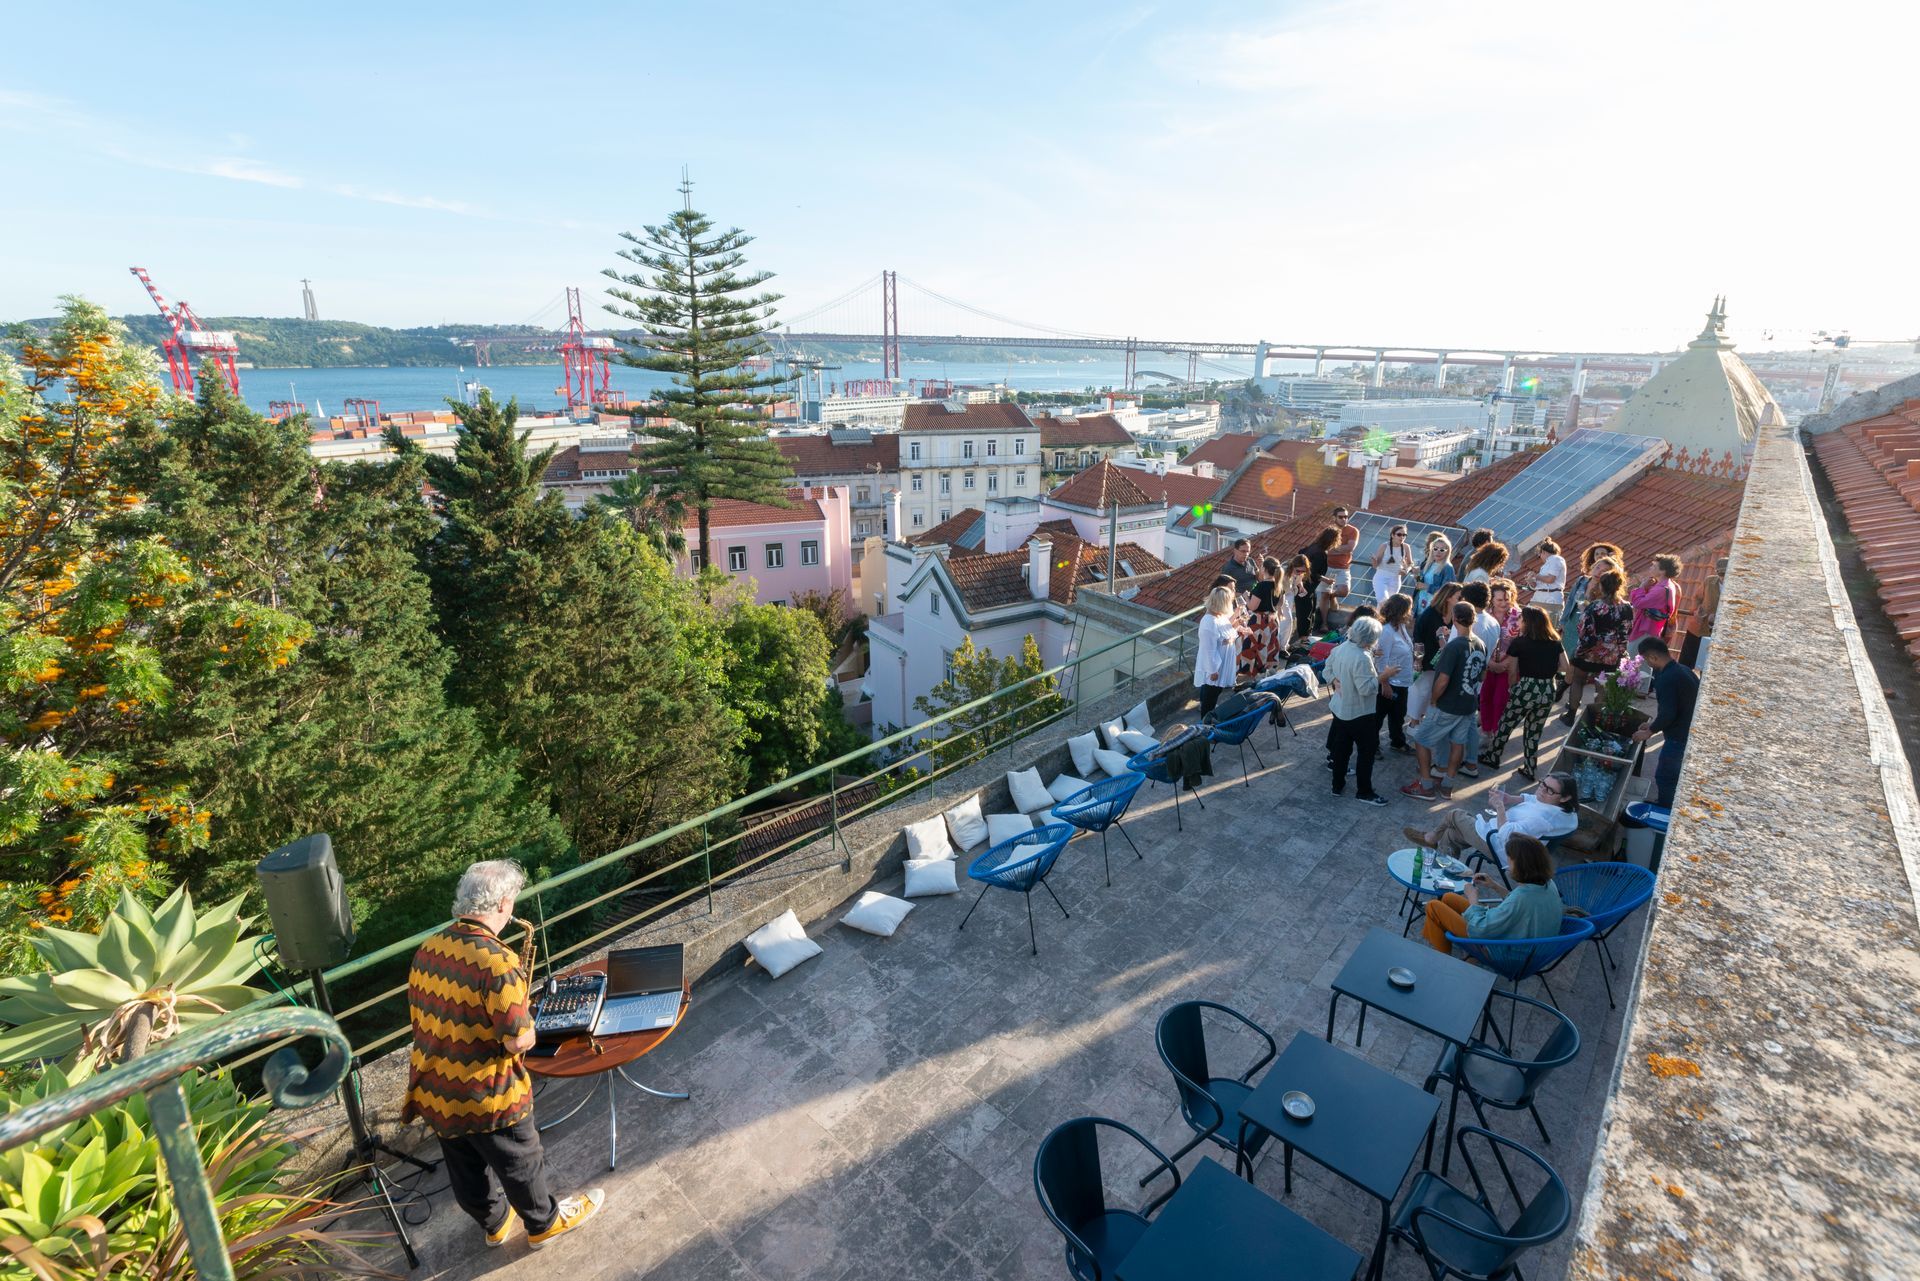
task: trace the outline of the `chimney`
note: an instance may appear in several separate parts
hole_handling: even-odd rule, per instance
[[[1037,539],[1028,544],[1028,579],[1032,597],[1037,600],[1046,600],[1050,594],[1051,557],[1054,544],[1049,540]]]
[[[901,543],[905,541],[903,533],[903,515],[902,510],[903,500],[901,492],[897,488],[889,491],[887,499],[886,533],[888,541],[895,543]]]
[[[1361,509],[1371,508],[1378,489],[1383,456],[1369,453],[1366,457],[1363,473],[1362,491],[1359,505]]]
[[[1340,448],[1337,440],[1328,440],[1323,445],[1322,450],[1323,460],[1328,467],[1338,466]]]
[[[810,481],[803,481],[801,488],[802,496],[803,500],[810,500],[813,496],[812,487]]]

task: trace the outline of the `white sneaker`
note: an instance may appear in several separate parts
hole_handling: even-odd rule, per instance
[[[527,1240],[530,1249],[538,1250],[552,1240],[578,1227],[594,1215],[605,1202],[605,1194],[602,1188],[591,1188],[577,1195],[559,1200],[555,1218],[545,1231],[538,1233],[528,1233]]]

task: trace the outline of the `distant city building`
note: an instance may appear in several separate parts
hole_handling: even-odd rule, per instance
[[[901,437],[894,433],[837,428],[820,435],[778,436],[773,442],[794,468],[796,483],[818,487],[840,485],[849,491],[855,573],[862,559],[866,538],[884,536],[888,494],[901,487],[899,459]]]
[[[853,600],[847,487],[838,485],[817,489],[807,486],[788,490],[789,508],[724,498],[712,500],[709,514],[711,555],[715,566],[737,579],[754,581],[757,602],[781,605],[806,592],[825,594],[838,590]],[[680,559],[681,572],[692,573],[698,565],[698,523],[690,519],[683,532],[689,551]]]
[[[1082,471],[1136,445],[1133,438],[1113,413],[1086,414],[1038,417],[1033,420],[1040,430],[1040,442],[1044,460],[1043,469],[1048,475],[1063,476]]]
[[[899,437],[899,456],[902,526],[893,537],[910,537],[943,522],[965,507],[980,507],[995,497],[1037,498],[1043,493],[1041,430],[1017,404],[1003,403],[953,405],[924,403],[908,406]]]

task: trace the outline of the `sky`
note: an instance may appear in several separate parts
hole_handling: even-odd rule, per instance
[[[698,208],[757,237],[749,252],[797,320],[889,268],[902,275],[905,332],[1023,332],[932,303],[922,289],[1053,330],[1179,339],[1615,350],[1668,350],[1694,335],[1714,294],[1728,294],[1731,333],[1746,348],[1802,345],[1816,329],[1892,340],[1920,335],[1912,49],[1920,46],[1920,7],[1905,0],[1823,4],[1365,0],[1349,3],[739,4],[735,5],[340,3],[113,7],[108,29],[83,30],[61,6],[18,7],[0,19],[12,55],[0,63],[0,320],[48,314],[70,292],[122,313],[150,308],[130,264],[205,315],[299,315],[301,278],[312,278],[322,317],[388,324],[559,322],[562,287],[585,286],[593,315],[621,236],[674,210],[683,165]],[[872,288],[807,324],[879,326]]]

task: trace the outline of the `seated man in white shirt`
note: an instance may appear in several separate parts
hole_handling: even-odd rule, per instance
[[[1459,808],[1447,812],[1433,829],[1425,831],[1407,825],[1402,832],[1422,847],[1437,849],[1455,858],[1468,849],[1496,861],[1504,869],[1507,863],[1505,848],[1508,836],[1517,831],[1546,842],[1574,831],[1578,825],[1578,786],[1571,773],[1557,772],[1543,776],[1531,791],[1514,797],[1496,788],[1490,794],[1492,813],[1475,815]]]

